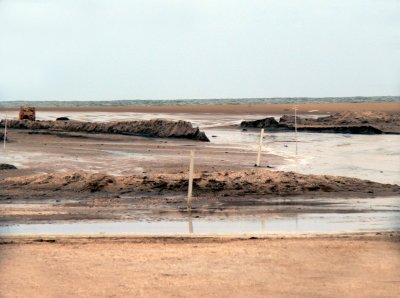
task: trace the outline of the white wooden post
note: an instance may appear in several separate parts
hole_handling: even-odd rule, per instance
[[[296,156],[298,152],[298,140],[297,125],[297,106],[294,107],[295,115],[295,140],[296,152]]]
[[[195,152],[196,151],[192,150],[190,152],[190,161],[189,174],[188,191],[187,206],[189,210],[191,209],[191,205],[193,188],[193,180],[194,164],[194,160]]]
[[[297,140],[297,107],[294,108],[295,114],[295,130],[296,142]]]
[[[258,154],[256,164],[257,168],[258,167],[260,166],[260,162],[262,146],[264,134],[264,128],[262,128],[260,133],[260,137],[258,150]]]
[[[3,144],[4,149],[6,149],[6,145],[7,131],[7,115],[5,115],[5,127],[4,131],[3,140],[4,141]]]

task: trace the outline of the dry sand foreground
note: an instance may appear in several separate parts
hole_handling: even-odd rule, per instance
[[[21,244],[6,244],[0,246],[0,297],[148,297],[222,297],[227,295],[236,297],[400,297],[400,243],[398,234],[393,235],[338,237],[279,238],[246,240],[237,239],[165,238],[101,239],[97,240],[85,239],[74,240],[64,239],[60,243],[32,242]]]

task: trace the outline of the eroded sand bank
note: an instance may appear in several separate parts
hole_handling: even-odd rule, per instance
[[[300,117],[286,114],[279,118],[279,123],[274,117],[270,117],[253,121],[243,121],[240,126],[243,128],[264,128],[273,131],[297,130],[297,131],[342,133],[361,134],[381,134],[385,133],[390,134],[400,134],[400,113],[395,111],[389,113],[373,111],[364,111],[360,112],[348,111],[334,113],[328,116],[307,118],[307,116]]]

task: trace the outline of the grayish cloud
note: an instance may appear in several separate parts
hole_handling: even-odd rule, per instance
[[[377,0],[301,0],[251,0],[133,0],[0,0],[0,100],[35,99],[114,99],[264,97],[311,96],[400,95],[400,0]]]

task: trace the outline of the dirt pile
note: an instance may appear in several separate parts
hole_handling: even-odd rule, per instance
[[[0,163],[0,170],[13,170],[18,168],[13,165],[9,164]]]
[[[400,113],[390,113],[368,111],[360,112],[345,111],[322,117],[316,118],[307,118],[297,117],[298,131],[305,131],[322,132],[343,133],[366,134],[396,133],[396,134],[400,133]],[[273,119],[275,118],[268,118],[252,121],[244,121],[241,123],[241,127],[267,128],[269,130],[294,130],[295,118],[293,115],[283,115],[278,122]]]
[[[82,132],[91,133],[106,133],[117,134],[134,135],[151,137],[170,138],[184,138],[208,142],[209,140],[203,131],[202,133],[197,126],[195,129],[190,122],[184,121],[172,121],[157,119],[153,120],[130,121],[118,122],[108,122],[104,123],[92,122],[68,121],[44,121],[12,120],[8,121],[8,127],[15,129],[43,130],[56,131]],[[0,126],[4,126],[3,121],[0,121]]]
[[[321,117],[315,120],[320,123],[331,123],[339,125],[340,124],[367,124],[400,123],[400,114],[398,113],[391,114],[382,112],[364,111],[366,112],[357,112],[345,111],[347,112],[336,113],[326,117]]]
[[[242,121],[240,125],[241,128],[275,128],[275,129],[279,127],[279,123],[272,117],[267,117],[267,118],[259,120],[251,121]]]
[[[320,175],[306,175],[290,172],[271,171],[264,169],[253,170],[218,172],[210,172],[204,171],[195,175],[194,184],[194,192],[196,196],[214,199],[219,197],[238,198],[248,195],[253,197],[259,195],[270,197],[279,196],[310,195],[315,194],[319,195],[338,194],[342,196],[355,196],[394,195],[400,193],[400,186],[396,185],[384,184],[352,178]],[[188,187],[187,176],[181,173],[143,176],[114,176],[97,173],[78,172],[80,173],[59,173],[19,177],[10,177],[0,181],[2,192],[0,196],[15,197],[29,193],[33,197],[45,194],[58,197],[64,193],[76,194],[105,193],[116,195],[121,194],[132,194],[136,195],[152,193],[157,194],[169,194],[186,193]]]
[[[331,115],[317,118],[302,118],[298,117],[298,124],[309,125],[325,124],[332,125],[368,125],[389,124],[400,123],[400,114],[398,113],[391,114],[382,112],[366,111],[360,112],[348,111],[343,112],[335,113]],[[294,116],[285,115],[280,119],[280,123],[294,124]]]

